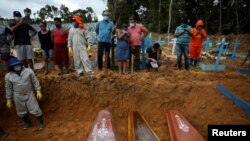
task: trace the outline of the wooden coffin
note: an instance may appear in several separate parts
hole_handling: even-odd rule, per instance
[[[98,114],[98,115],[95,120],[93,124],[92,128],[87,139],[87,141],[117,141],[117,137],[115,133],[114,127],[113,120],[112,116],[110,112],[106,110],[101,110]]]
[[[167,112],[167,119],[168,127],[170,135],[171,141],[204,141],[204,139],[198,132],[185,118],[179,111],[175,110],[171,110]]]
[[[156,134],[155,133],[144,118],[144,117],[139,114],[138,112],[134,111],[132,112],[130,112],[128,118],[128,135],[129,141],[160,141]]]

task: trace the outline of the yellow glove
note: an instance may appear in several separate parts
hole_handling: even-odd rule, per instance
[[[12,106],[11,100],[7,100],[6,106],[9,108],[13,107]]]
[[[88,53],[91,49],[91,45],[88,45],[87,50]]]
[[[37,99],[40,100],[42,99],[42,94],[40,90],[37,90]]]
[[[68,51],[71,55],[73,51],[72,47],[68,47]]]

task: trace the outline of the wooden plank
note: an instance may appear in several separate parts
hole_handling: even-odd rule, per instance
[[[204,141],[204,138],[198,132],[186,119],[179,111],[175,110],[169,110],[166,115],[170,136],[171,141]]]
[[[129,141],[160,141],[156,134],[155,133],[149,125],[143,116],[142,116],[136,111],[132,111],[134,112],[130,112],[128,118],[128,137]]]
[[[198,62],[198,66],[204,71],[224,71],[225,69],[225,65],[217,65],[216,69],[214,64],[208,64],[208,65]]]
[[[218,84],[220,83],[216,84],[216,88],[225,96],[234,103],[243,109],[248,115],[249,117],[250,115],[250,104],[249,104],[240,98],[235,95],[231,92],[225,88],[220,84]]]
[[[242,69],[244,68],[236,68],[236,71],[242,74],[250,74],[250,69],[248,68]]]
[[[98,114],[98,115],[95,120],[93,124],[92,128],[89,135],[87,139],[87,141],[117,141],[117,137],[115,133],[114,126],[114,124],[112,116],[110,112],[106,110],[101,110]]]

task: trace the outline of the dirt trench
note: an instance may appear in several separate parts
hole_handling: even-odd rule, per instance
[[[64,77],[57,77],[52,74],[45,77],[42,72],[36,72],[42,87],[43,99],[39,103],[44,115],[46,126],[42,131],[37,131],[37,120],[31,115],[32,123],[32,127],[27,130],[22,130],[22,121],[17,117],[14,106],[10,110],[5,107],[5,99],[4,78],[5,72],[1,71],[0,74],[1,79],[0,84],[1,88],[0,103],[0,125],[9,135],[1,140],[8,141],[67,141],[71,140],[78,141],[82,141],[86,140],[88,134],[97,115],[100,110],[105,109],[109,110],[113,116],[119,141],[128,141],[128,135],[127,129],[128,125],[127,117],[129,111],[135,110],[142,114],[159,137],[161,141],[170,141],[170,139],[166,117],[166,112],[171,109],[178,109],[206,140],[207,136],[207,125],[212,124],[250,124],[250,119],[243,110],[234,104],[226,98],[215,88],[215,84],[219,82],[234,90],[236,94],[245,98],[249,99],[249,94],[244,94],[249,91],[250,81],[250,77],[246,75],[241,75],[235,72],[230,71],[222,72],[212,72],[208,73],[199,71],[195,69],[189,72],[183,71],[176,71],[174,63],[168,68],[167,75],[163,66],[157,73],[153,72],[141,72],[130,75],[125,75],[121,76],[114,72],[110,72],[106,74],[98,74],[97,79],[91,78],[86,75],[81,78],[77,78],[74,74]],[[235,91],[235,83],[243,88]]]

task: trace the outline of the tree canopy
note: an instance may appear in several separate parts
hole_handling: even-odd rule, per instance
[[[250,28],[248,28],[250,24],[250,18],[245,18],[250,16],[250,0],[173,0],[172,3],[171,22],[170,31],[173,32],[175,28],[179,25],[182,18],[187,18],[193,27],[198,19],[202,19],[208,32],[213,34],[218,33],[226,34],[229,33],[250,33]],[[123,23],[128,23],[128,18],[133,15],[137,20],[139,22],[143,23],[149,30],[157,32],[167,32],[169,24],[168,25],[169,17],[169,5],[171,0],[109,0],[108,3],[109,10],[112,12],[111,17],[118,22],[119,26]]]
[[[70,11],[68,7],[65,5],[61,5],[60,7],[56,7],[52,5],[46,5],[39,10],[33,13],[33,19],[32,17],[31,19],[32,11],[30,8],[26,8],[23,10],[25,14],[25,18],[26,22],[31,23],[36,23],[42,21],[48,21],[52,20],[56,17],[60,17],[61,18],[63,22],[69,22],[69,16],[74,15],[78,15],[82,18],[85,23],[92,22],[94,22],[98,20],[94,11],[91,7],[87,7],[86,9],[79,9],[72,11]]]

